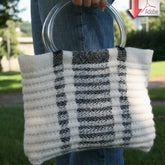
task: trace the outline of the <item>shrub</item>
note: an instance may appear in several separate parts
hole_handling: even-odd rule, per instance
[[[154,51],[153,61],[161,61],[165,60],[165,30],[160,30],[162,31],[152,31],[148,32],[142,31],[138,31],[130,33],[127,36],[127,48],[128,46],[147,49],[153,49]]]

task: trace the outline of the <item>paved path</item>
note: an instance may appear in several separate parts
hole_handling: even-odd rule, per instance
[[[149,82],[149,86],[150,90],[152,88],[158,88],[165,87],[165,76],[159,76],[161,77],[156,77],[150,78]]]
[[[22,105],[23,103],[22,92],[11,92],[13,93],[8,93],[0,94],[0,106],[13,105]],[[150,90],[152,88],[158,88],[165,87],[165,75],[164,77],[160,77],[152,78],[149,80],[149,86]],[[153,101],[152,104],[155,105],[159,104],[164,105],[165,105],[165,101]]]
[[[9,106],[13,105],[17,106],[15,105],[22,105],[23,103],[23,101],[22,92],[10,92],[12,93],[8,93],[0,94],[0,106],[5,106],[9,105]]]

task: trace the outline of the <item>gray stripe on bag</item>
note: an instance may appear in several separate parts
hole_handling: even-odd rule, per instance
[[[107,54],[108,50],[104,49],[103,50],[99,50],[83,51],[73,51],[73,64],[96,64],[101,63],[108,62],[109,58],[109,56],[107,56]]]
[[[67,100],[66,99],[66,95],[64,91],[65,85],[64,79],[63,74],[62,77],[59,79],[62,81],[62,85],[56,85],[57,84],[56,82],[59,81],[58,78],[55,78],[55,83],[55,88],[57,92],[56,97],[56,102],[58,109],[58,122],[61,127],[60,134],[60,138],[63,144],[63,146],[61,146],[61,150],[62,148],[63,152],[65,152],[69,151],[71,147],[70,144],[70,129],[68,128],[69,118],[68,113],[66,109]],[[62,51],[58,51],[53,54],[53,66],[54,68],[56,67],[60,65],[63,65],[63,56]],[[61,70],[55,71],[55,69],[54,69],[54,74],[57,75],[60,71],[62,73]],[[63,97],[64,99],[64,101],[61,101],[60,98]],[[63,71],[63,67],[62,67],[62,71]],[[69,138],[68,136],[69,134]]]
[[[76,102],[78,107],[77,112],[78,122],[80,123],[79,130],[79,134],[80,138],[82,141],[80,142],[80,146],[86,145],[88,144],[83,142],[86,141],[91,140],[91,141],[92,142],[87,145],[93,144],[92,139],[94,139],[98,138],[98,142],[95,143],[99,144],[100,142],[100,144],[114,141],[115,134],[114,129],[114,118],[111,111],[112,111],[110,93],[110,83],[109,78],[110,74],[108,73],[101,75],[90,75],[91,71],[96,70],[98,69],[96,68],[84,69],[84,71],[88,72],[86,76],[85,73],[83,76],[76,74],[77,69],[73,67],[73,70],[75,74],[74,79],[74,84],[76,88],[76,92],[75,93],[76,97]],[[95,51],[77,52],[73,52],[73,65],[76,64],[89,64],[107,63],[106,67],[102,69],[109,69],[108,67],[109,55],[109,51],[107,50],[97,50]],[[85,109],[81,107],[83,106],[86,107],[90,107],[91,104],[96,104],[98,105],[96,109],[91,109],[91,111],[95,111],[96,115],[98,113],[103,116],[101,116],[97,117],[97,116],[88,117],[84,116]],[[91,125],[91,122],[99,124],[101,120],[103,124],[106,121],[111,121],[108,128],[108,134],[107,132],[99,133],[100,128],[104,128],[104,125],[100,126]],[[84,85],[83,83],[76,83],[77,79],[85,81],[85,79],[89,79],[93,80],[94,83],[92,84],[85,83],[85,85],[89,90],[87,91],[79,91],[82,87],[83,89]],[[95,82],[93,78],[102,78],[106,80],[104,84],[104,85],[107,85],[108,89],[103,91],[102,86],[102,82]],[[82,99],[78,99],[79,94],[82,94],[90,96],[91,95],[91,99],[89,99],[90,97]],[[106,99],[102,94],[103,98],[97,98],[97,94],[98,95],[103,93],[106,92]],[[104,116],[103,115],[107,109],[107,105],[108,107],[109,114],[108,116]],[[90,91],[90,85],[91,86],[95,87],[95,91]],[[92,98],[92,94],[96,94],[95,99]],[[90,113],[88,108],[85,113]],[[108,141],[103,138],[107,137],[108,135]],[[84,129],[87,125],[88,129]],[[101,105],[99,108],[99,103],[99,101]],[[107,104],[108,101],[108,106]],[[106,107],[104,108],[101,107]]]
[[[125,122],[128,121],[132,121],[131,114],[130,116],[129,109],[129,102],[127,96],[127,89],[123,89],[123,86],[127,86],[126,81],[126,74],[127,76],[126,69],[126,65],[121,64],[121,62],[126,62],[127,57],[126,50],[123,48],[118,48],[118,55],[117,60],[119,61],[118,70],[118,75],[120,79],[119,83],[119,87],[118,91],[120,92],[120,99],[119,97],[120,103],[120,108],[122,112],[122,118],[123,122],[122,125],[124,126],[123,135],[123,139],[124,143],[123,144],[124,146],[129,145],[129,143],[131,139],[132,136],[131,125],[132,122]],[[124,103],[125,103],[125,105],[121,105]],[[126,72],[123,72],[124,71]]]

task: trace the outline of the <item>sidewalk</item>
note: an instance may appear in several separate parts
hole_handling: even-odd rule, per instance
[[[22,105],[23,103],[22,92],[10,92],[12,93],[8,93],[0,94],[0,106],[11,106],[15,105],[13,106]],[[160,77],[152,78],[149,80],[149,89],[156,88],[158,88],[165,87],[165,75],[164,77]],[[160,105],[165,105],[165,101],[153,101],[152,104],[155,105],[159,104]]]
[[[23,103],[23,101],[22,92],[12,92],[10,93],[6,93],[0,94],[0,106],[13,106],[22,105]]]
[[[159,76],[161,77],[156,77],[150,78],[149,83],[149,89],[154,88],[158,88],[165,87],[165,76]]]

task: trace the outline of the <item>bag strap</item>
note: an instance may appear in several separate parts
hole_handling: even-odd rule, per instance
[[[63,9],[67,6],[72,4],[71,0],[63,3],[57,3],[51,10],[46,18],[44,23],[43,25],[42,32],[42,36],[43,42],[46,48],[51,52],[53,52],[58,51],[58,50],[53,40],[53,26],[57,16],[60,12]],[[106,8],[108,11],[110,15],[114,18],[118,25],[120,32],[120,41],[118,45],[120,47],[124,48],[126,43],[126,32],[124,23],[120,15],[116,9],[111,5],[108,2]]]

